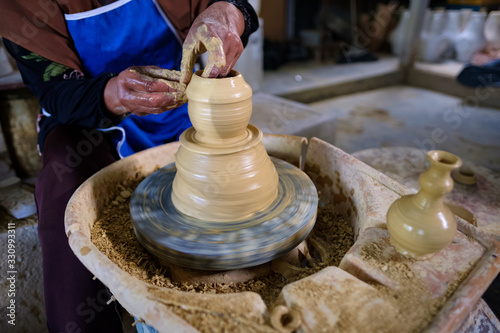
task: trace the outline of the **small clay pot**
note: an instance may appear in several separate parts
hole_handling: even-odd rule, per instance
[[[198,71],[193,74],[192,79],[185,91],[189,101],[188,108],[189,117],[196,131],[195,137],[198,141],[210,144],[219,145],[226,145],[232,142],[238,142],[246,137],[246,129],[250,119],[252,111],[252,88],[246,83],[241,74],[234,70],[232,70],[229,75],[224,78],[205,78],[201,77],[202,71]]]
[[[407,195],[395,201],[390,207],[387,214],[387,227],[390,234],[390,241],[397,251],[409,257],[417,259],[425,259],[450,244],[456,233],[457,228],[455,216],[443,201],[443,196],[453,189],[453,181],[451,177],[451,171],[460,167],[462,163],[461,159],[450,153],[443,151],[430,151],[427,156],[431,164],[430,169],[420,175],[419,181],[421,188],[419,192],[413,195]]]

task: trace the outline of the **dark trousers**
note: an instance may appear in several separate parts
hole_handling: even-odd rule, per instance
[[[122,328],[117,303],[105,304],[111,296],[103,284],[97,280],[92,280],[93,275],[84,267],[70,249],[64,227],[64,216],[67,203],[74,192],[85,180],[98,171],[116,160],[114,150],[102,132],[71,126],[58,126],[51,130],[45,139],[42,159],[43,167],[37,179],[35,195],[37,204],[39,221],[38,228],[43,257],[43,276],[47,324],[50,332],[112,332],[121,332]]]

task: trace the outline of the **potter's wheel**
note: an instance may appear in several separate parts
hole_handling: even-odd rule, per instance
[[[175,165],[171,164],[153,173],[139,185],[132,196],[130,205],[132,221],[137,238],[144,247],[159,258],[181,266],[198,269],[213,270],[237,269],[254,266],[267,262],[284,254],[296,247],[310,232],[315,222],[318,199],[316,188],[307,175],[292,165],[279,159],[271,158],[279,175],[278,195],[272,204],[263,211],[259,212],[248,218],[232,222],[216,222],[197,219],[180,213],[174,206],[171,199],[172,185],[176,171]]]

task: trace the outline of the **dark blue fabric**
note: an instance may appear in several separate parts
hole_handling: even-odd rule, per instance
[[[155,65],[164,68],[179,70],[182,53],[182,46],[163,18],[152,0],[132,0],[116,8],[90,17],[73,20],[67,19],[67,25],[85,69],[93,78],[105,72],[113,72],[118,73],[131,66]],[[185,105],[174,110],[157,115],[150,115],[142,117],[132,115],[123,121],[119,126],[123,128],[126,134],[125,141],[122,145],[119,154],[124,157],[139,151],[175,140],[187,128],[191,126],[187,111],[187,106]],[[114,131],[116,145],[122,137],[122,132]]]
[[[469,87],[484,87],[488,86],[495,87],[500,87],[500,59],[498,59],[481,66],[470,65],[466,65],[457,77],[457,81],[462,84]]]

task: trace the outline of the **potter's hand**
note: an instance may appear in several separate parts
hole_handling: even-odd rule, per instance
[[[117,116],[123,116],[129,113],[133,113],[140,116],[151,114],[156,114],[173,109],[187,102],[185,95],[185,85],[179,82],[181,72],[164,69],[154,66],[145,66],[143,67],[131,67],[123,71],[116,77],[109,80],[104,90],[104,98],[105,104],[109,112]]]
[[[202,75],[204,77],[225,77],[233,67],[243,50],[243,45],[240,38],[244,31],[245,26],[244,17],[238,8],[231,4],[226,2],[216,2],[210,6],[198,16],[191,27],[183,45],[183,53],[181,67],[181,75],[180,82],[188,84],[191,78],[195,62],[198,55],[207,51],[209,52],[209,57],[205,68]]]

